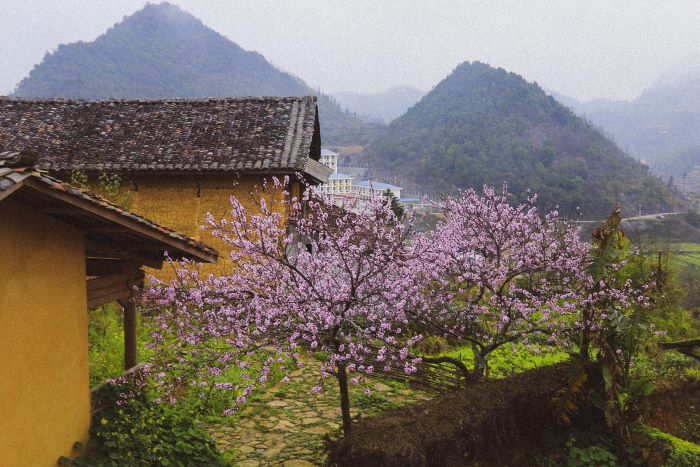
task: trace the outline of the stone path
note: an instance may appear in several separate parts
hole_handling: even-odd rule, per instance
[[[251,398],[250,404],[239,413],[218,423],[208,425],[208,429],[216,441],[218,446],[236,466],[247,467],[268,466],[299,467],[321,465],[325,462],[325,437],[338,437],[342,433],[338,390],[334,379],[325,379],[325,390],[314,396],[309,390],[319,382],[318,361],[310,359],[305,361],[305,366],[290,373],[291,380],[288,384],[278,383],[259,396]],[[365,395],[361,386],[351,387],[351,413],[354,418],[374,415],[387,409],[428,399],[428,395],[393,382],[385,383],[370,379],[368,384],[372,390],[369,395]]]

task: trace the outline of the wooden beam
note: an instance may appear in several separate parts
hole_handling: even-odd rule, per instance
[[[164,256],[157,256],[151,253],[146,253],[130,250],[126,245],[124,248],[111,246],[107,240],[103,241],[99,241],[93,238],[88,238],[86,241],[86,254],[89,256],[98,256],[110,259],[127,260],[130,262],[158,269],[162,268],[162,264],[164,260]]]
[[[120,300],[127,300],[133,296],[133,285],[141,285],[143,282],[143,272],[137,269],[129,271],[124,271],[119,273],[94,278],[87,280],[87,295],[88,307],[92,308]]]
[[[107,258],[88,258],[86,260],[86,272],[87,276],[102,276],[116,274],[122,272],[126,262],[124,261]]]

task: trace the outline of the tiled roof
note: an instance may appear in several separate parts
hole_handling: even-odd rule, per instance
[[[163,234],[172,239],[183,243],[210,256],[216,257],[218,254],[216,250],[187,236],[181,234],[146,219],[124,208],[109,201],[105,198],[93,192],[75,187],[50,176],[43,172],[30,167],[19,167],[23,160],[32,156],[28,153],[6,152],[0,152],[0,201],[16,190],[29,183],[36,182],[48,190],[70,195],[81,201],[86,201],[104,211],[118,214],[128,221],[137,223],[141,226],[158,233]]]
[[[180,172],[203,171],[230,172],[255,172],[304,171],[310,158],[318,160],[320,153],[320,138],[315,97],[268,97],[201,99],[145,100],[108,100],[22,99],[2,97],[0,101],[0,147],[35,151],[39,154],[38,167],[54,171],[65,171],[77,168],[85,170],[110,170],[148,172]]]

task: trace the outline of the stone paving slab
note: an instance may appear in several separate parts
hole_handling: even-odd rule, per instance
[[[329,378],[325,383],[325,390],[316,395],[311,395],[311,388],[319,381],[319,362],[309,357],[303,367],[290,373],[290,384],[278,383],[268,389],[240,413],[217,423],[208,424],[207,429],[212,435],[221,451],[233,453],[233,464],[241,467],[266,466],[299,467],[322,465],[326,459],[324,438],[329,437],[340,437],[342,421],[340,415],[339,394],[335,381]],[[351,387],[351,413],[353,417],[371,416],[386,408],[414,403],[429,398],[427,394],[398,385],[374,380],[368,383],[373,392],[368,396],[363,393],[363,386]]]

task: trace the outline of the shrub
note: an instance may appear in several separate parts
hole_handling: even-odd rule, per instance
[[[576,446],[576,440],[572,438],[567,442],[568,454],[566,461],[566,465],[572,467],[588,466],[603,467],[607,466],[611,467],[615,467],[619,465],[618,458],[615,454],[608,449],[608,447],[602,444],[593,444],[585,448]]]
[[[450,350],[450,346],[446,339],[442,337],[438,336],[427,336],[416,343],[415,347],[416,351],[421,354],[428,355],[437,355],[446,352]]]
[[[679,467],[692,467],[700,465],[700,445],[681,439],[652,427],[644,426],[635,428],[635,431],[657,441],[661,442],[666,445],[668,454],[667,461],[667,465]]]
[[[71,461],[73,465],[125,466],[158,465],[204,465],[213,466],[226,465],[212,438],[197,425],[193,416],[181,408],[167,404],[158,404],[151,400],[145,392],[142,377],[138,377],[122,378],[117,382],[105,385],[95,396],[95,405],[100,408],[93,417],[90,440],[85,456]]]

